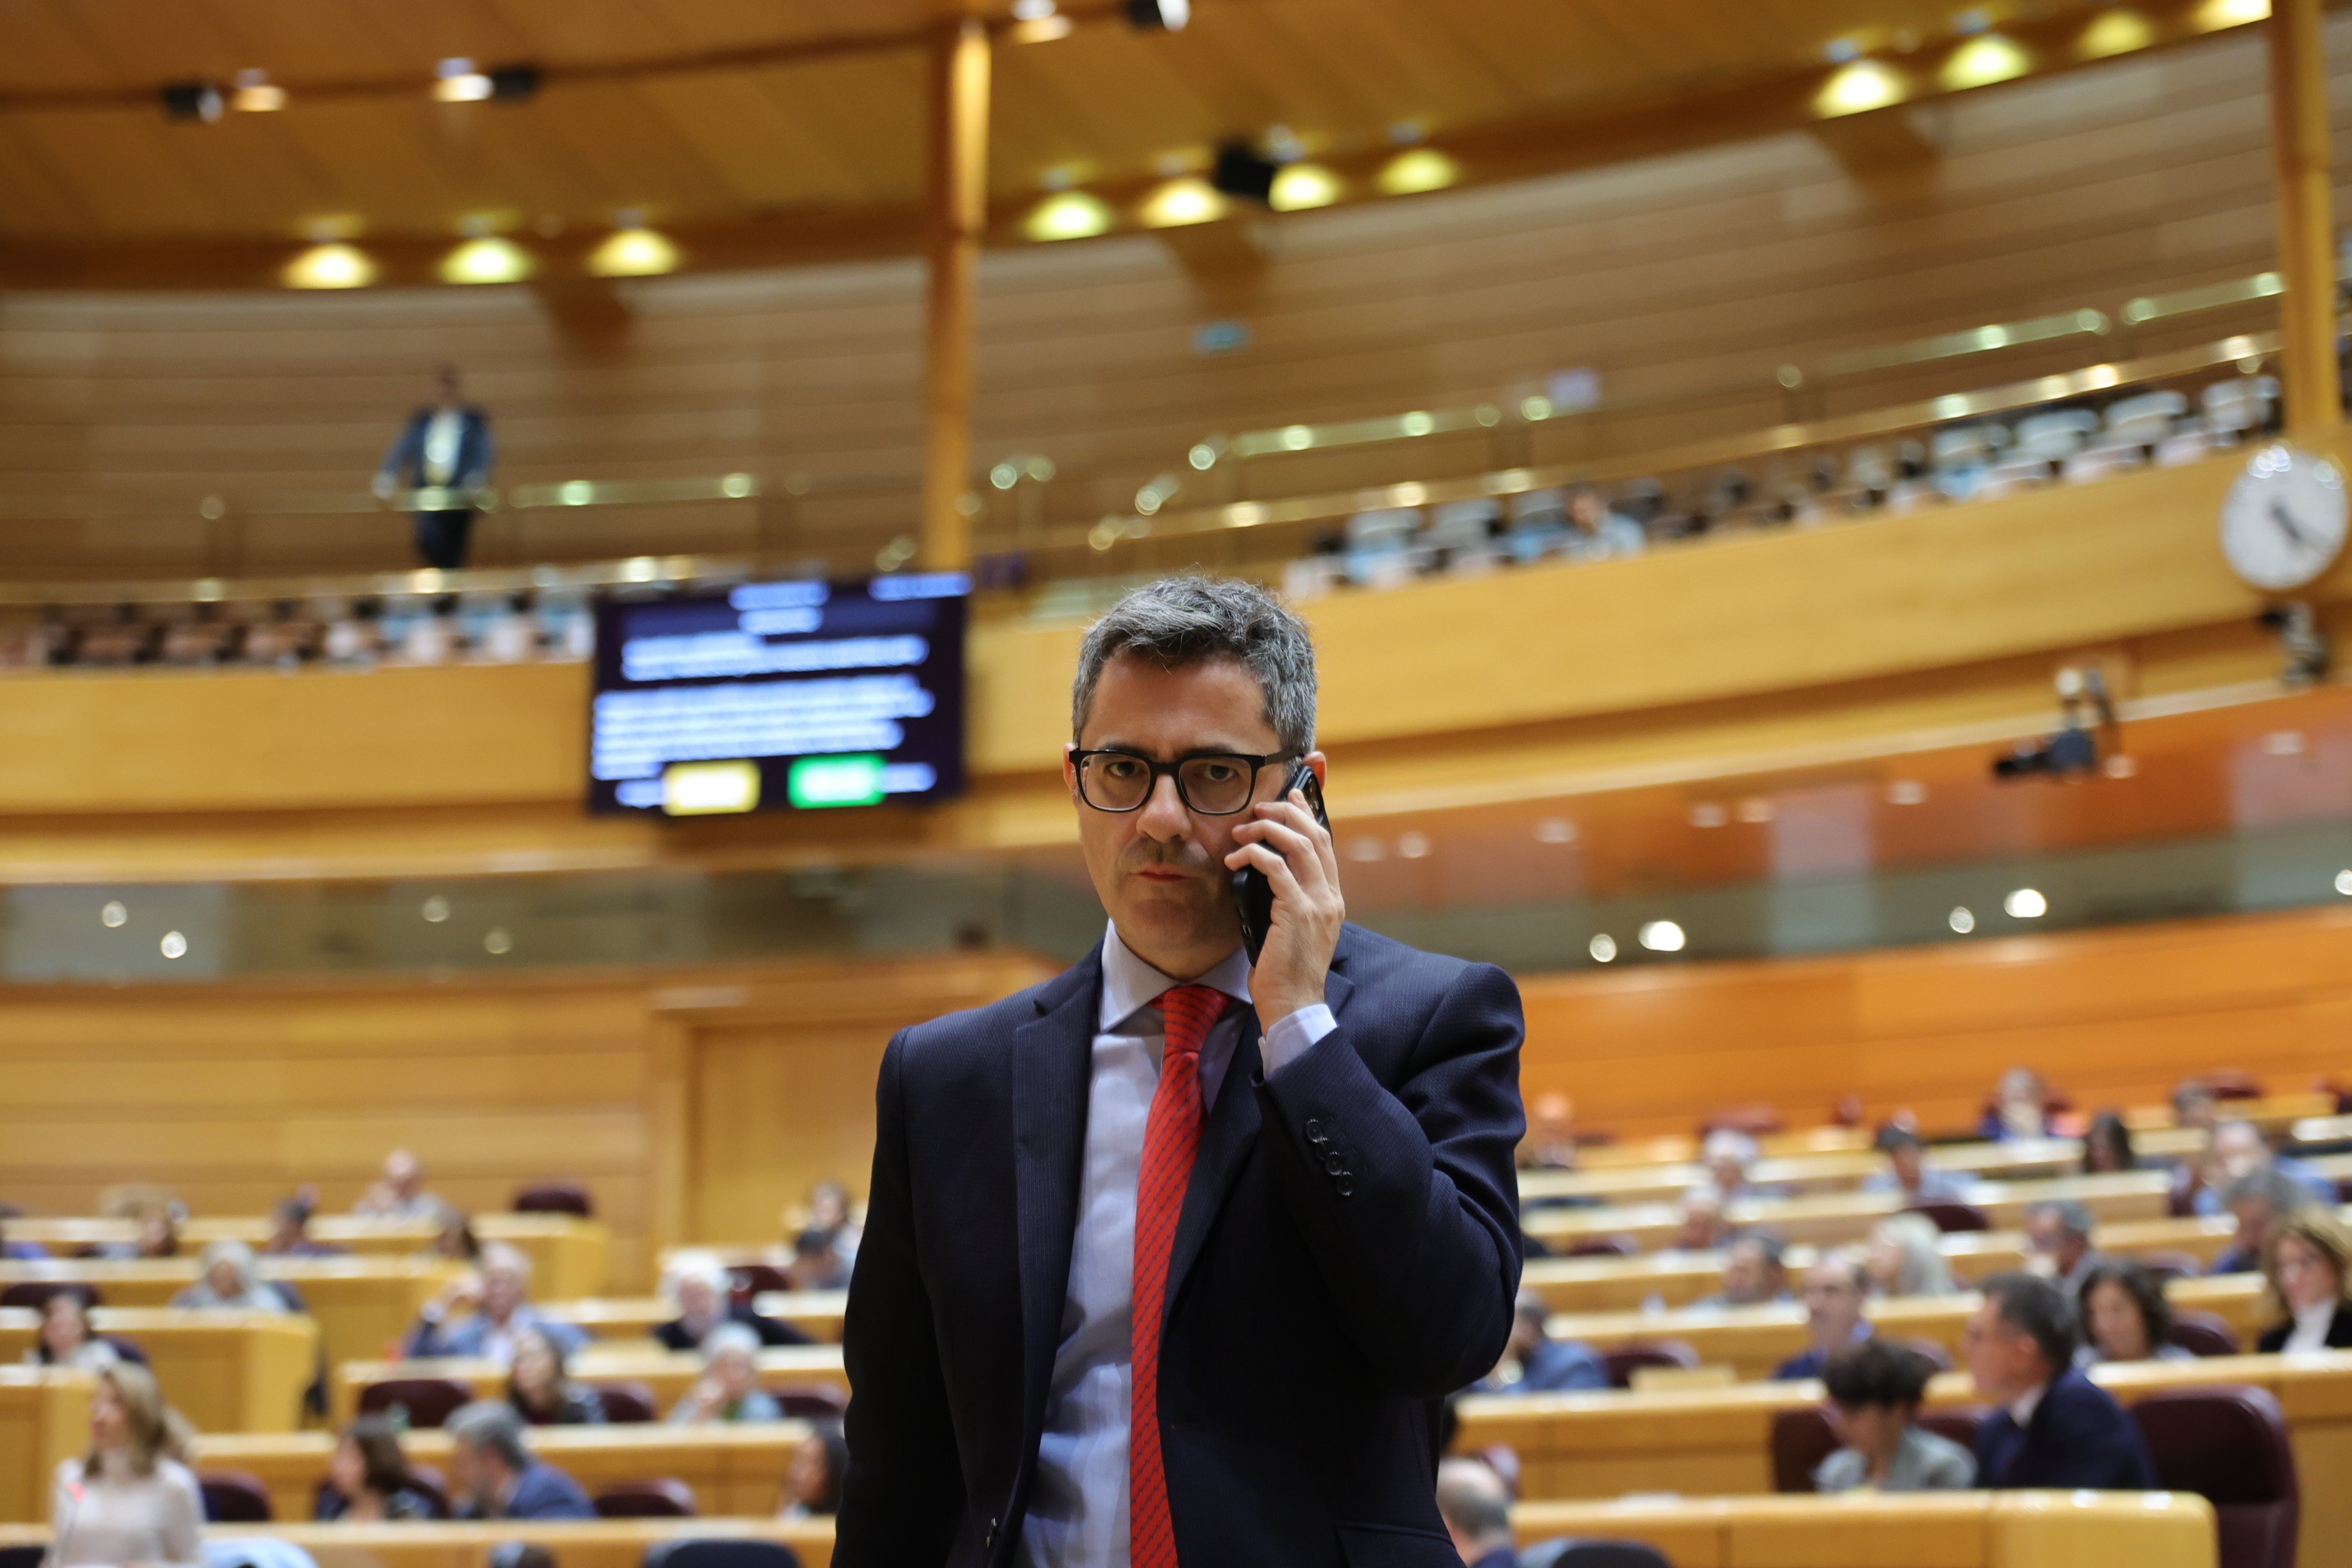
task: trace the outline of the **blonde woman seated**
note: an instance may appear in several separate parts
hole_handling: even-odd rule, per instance
[[[1872,1339],[1832,1354],[1822,1373],[1832,1424],[1844,1445],[1816,1468],[1813,1478],[1817,1491],[1965,1489],[1973,1484],[1977,1468],[1972,1455],[1957,1445],[1918,1426],[1916,1417],[1932,1369],[1924,1356],[1883,1340]]]
[[[197,1481],[180,1458],[172,1418],[152,1374],[134,1364],[120,1363],[99,1369],[90,1411],[91,1445],[87,1456],[64,1461],[58,1468],[52,1513],[55,1535],[46,1561],[48,1568],[106,1564],[169,1568],[198,1563],[204,1559],[200,1535],[204,1514]]]
[[[2352,1298],[2347,1298],[2347,1284],[2352,1284],[2352,1233],[2325,1210],[2309,1209],[2273,1219],[2265,1240],[2263,1268],[2272,1305],[2283,1318],[2260,1336],[2257,1347],[2263,1352],[2296,1352],[2352,1348]]]
[[[759,1386],[757,1358],[760,1343],[756,1332],[742,1324],[726,1323],[712,1331],[702,1346],[704,1374],[671,1411],[671,1423],[777,1421],[783,1415],[778,1402]]]
[[[1884,1296],[1937,1296],[1954,1294],[1955,1289],[1948,1267],[1940,1250],[1940,1232],[1933,1222],[1917,1214],[1903,1213],[1888,1216],[1873,1230],[1867,1252],[1867,1268],[1873,1286]]]
[[[172,1297],[173,1308],[246,1310],[283,1314],[290,1310],[289,1301],[273,1287],[258,1278],[255,1253],[245,1242],[223,1238],[208,1245],[201,1254],[198,1281]]]

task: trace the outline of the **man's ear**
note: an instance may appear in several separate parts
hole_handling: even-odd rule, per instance
[[[1077,748],[1074,742],[1065,744],[1062,759],[1062,768],[1066,787],[1075,803],[1077,798],[1076,763],[1075,760]]]
[[[1301,759],[1309,768],[1317,781],[1318,787],[1326,786],[1328,783],[1328,758],[1319,749],[1311,751]]]

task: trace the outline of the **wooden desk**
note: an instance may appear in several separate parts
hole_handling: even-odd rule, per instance
[[[1531,1500],[1616,1498],[1630,1493],[1674,1492],[1706,1496],[1768,1493],[1773,1486],[1769,1438],[1775,1414],[1820,1400],[1819,1383],[1742,1384],[1720,1389],[1465,1398],[1460,1404],[1462,1452],[1508,1443],[1521,1458],[1523,1496]],[[2267,1387],[2278,1397],[2286,1414],[2303,1486],[2303,1531],[2298,1568],[2334,1568],[2352,1553],[2352,1491],[2325,1483],[2352,1468],[2352,1353],[2327,1352],[2301,1357],[2251,1356],[2099,1367],[2091,1375],[2126,1404],[2153,1389],[2241,1383]],[[1945,1406],[1974,1403],[1974,1389],[1965,1374],[1948,1374],[1930,1384],[1929,1404]]]
[[[12,1366],[0,1369],[0,1521],[39,1521],[48,1518],[56,1468],[64,1459],[87,1452],[89,1438],[89,1412],[96,1379],[89,1373]]]
[[[805,1568],[831,1568],[834,1529],[830,1521],[782,1521],[768,1516],[727,1519],[518,1521],[508,1523],[286,1524],[211,1527],[205,1531],[208,1540],[231,1540],[263,1535],[303,1548],[321,1568],[481,1568],[497,1544],[509,1541],[530,1542],[548,1548],[562,1568],[640,1568],[647,1548],[665,1541],[716,1536],[772,1540],[791,1547]],[[0,1546],[45,1545],[49,1538],[44,1526],[0,1525]]]
[[[785,1468],[810,1429],[803,1422],[671,1426],[663,1424],[533,1428],[528,1438],[535,1454],[575,1479],[592,1495],[618,1482],[672,1478],[691,1488],[702,1513],[761,1516],[777,1511]],[[326,1431],[288,1434],[206,1435],[198,1445],[198,1467],[247,1470],[268,1486],[277,1520],[309,1520],[337,1438]],[[446,1472],[452,1438],[440,1429],[406,1433],[402,1443],[408,1458]]]
[[[201,1431],[292,1431],[301,1425],[301,1396],[320,1371],[319,1327],[310,1318],[290,1314],[168,1309],[100,1308],[93,1318],[99,1331],[131,1338],[146,1354],[167,1400]],[[29,1309],[0,1309],[0,1361],[20,1362],[36,1342],[39,1319]]]
[[[490,1362],[473,1359],[438,1358],[346,1363],[335,1369],[331,1386],[331,1411],[337,1428],[357,1413],[360,1391],[375,1383],[403,1378],[446,1377],[471,1384],[479,1398],[500,1395],[506,1382],[506,1371]],[[621,1344],[591,1346],[572,1360],[572,1375],[585,1383],[635,1381],[648,1384],[665,1414],[701,1373],[698,1356]],[[758,1357],[763,1382],[771,1386],[791,1384],[819,1384],[848,1390],[841,1350],[836,1344],[764,1349]]]
[[[1524,1502],[1512,1510],[1513,1528],[1522,1548],[1559,1535],[1644,1541],[1664,1553],[1677,1568],[2055,1568],[2061,1564],[2132,1563],[2137,1568],[2211,1568],[2217,1560],[2217,1531],[2211,1505],[2195,1495],[2021,1491],[1811,1497],[1649,1499],[1607,1504]]]
[[[1806,1349],[1805,1311],[1800,1304],[1790,1302],[1761,1306],[1675,1310],[1660,1312],[1567,1313],[1553,1315],[1546,1328],[1551,1338],[1577,1341],[1604,1351],[1643,1341],[1675,1340],[1690,1345],[1707,1365],[1730,1365],[1743,1381],[1769,1378],[1779,1364]],[[1866,1302],[1865,1312],[1882,1333],[1898,1340],[1930,1340],[1958,1359],[1964,1325],[1979,1300],[1972,1293],[1954,1296],[1878,1299]],[[2263,1282],[2252,1274],[2175,1281],[2167,1293],[2177,1308],[2210,1311],[2228,1321],[2248,1345],[2270,1321],[2263,1304]]]
[[[1680,1163],[1570,1171],[1530,1170],[1518,1173],[1522,1202],[1558,1198],[1589,1198],[1614,1204],[1678,1201],[1684,1193],[1709,1178],[1702,1163]],[[2064,1175],[2079,1169],[2083,1150],[2078,1139],[2046,1139],[2004,1143],[1985,1142],[1949,1146],[1931,1151],[1930,1164],[1948,1175],[1971,1180],[2007,1180]],[[1751,1179],[1759,1184],[1804,1193],[1852,1190],[1890,1168],[1885,1157],[1872,1149],[1764,1158],[1752,1168]]]
[[[285,1281],[299,1290],[318,1325],[329,1363],[391,1354],[425,1302],[462,1270],[456,1262],[398,1256],[357,1254],[346,1257],[262,1259],[260,1273],[267,1279]],[[194,1258],[126,1260],[64,1258],[40,1262],[0,1262],[0,1285],[34,1280],[66,1280],[90,1284],[107,1307],[162,1308],[195,1281],[199,1268]]]
[[[677,1317],[676,1305],[660,1297],[589,1299],[584,1300],[542,1303],[541,1310],[548,1315],[575,1324],[600,1341],[650,1340],[655,1328]],[[847,1294],[846,1290],[796,1292],[764,1292],[754,1299],[755,1310],[772,1319],[795,1326],[820,1342],[839,1342]]]
[[[1967,1200],[1985,1211],[1996,1229],[2021,1229],[2026,1211],[2037,1204],[2065,1199],[2082,1201],[2101,1222],[2165,1217],[2172,1178],[2162,1171],[2134,1171],[2106,1174],[1975,1184],[1964,1190]],[[1898,1194],[1855,1193],[1738,1201],[1730,1205],[1729,1217],[1736,1226],[1769,1228],[1786,1239],[1832,1243],[1863,1239],[1878,1220],[1906,1206]],[[1670,1244],[1681,1226],[1680,1205],[1664,1204],[1602,1208],[1538,1210],[1522,1215],[1526,1231],[1557,1251],[1585,1239],[1628,1237],[1645,1251]]]
[[[472,1216],[478,1239],[511,1244],[532,1260],[532,1295],[544,1300],[585,1298],[605,1290],[609,1234],[604,1225],[565,1215],[490,1213]],[[435,1227],[419,1222],[370,1220],[350,1215],[322,1215],[310,1228],[314,1239],[362,1256],[422,1254],[433,1238]],[[135,1239],[135,1224],[130,1220],[83,1217],[12,1219],[5,1226],[9,1239],[35,1242],[63,1255],[83,1247],[126,1244]],[[239,1239],[258,1249],[270,1235],[270,1221],[265,1216],[215,1216],[188,1219],[180,1229],[184,1250],[192,1257],[214,1239]]]

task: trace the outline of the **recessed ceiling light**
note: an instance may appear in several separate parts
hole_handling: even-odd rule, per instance
[[[1040,203],[1024,222],[1024,231],[1033,240],[1052,241],[1096,237],[1108,230],[1112,218],[1108,208],[1097,197],[1082,191],[1065,191]]]
[[[312,246],[291,258],[281,272],[281,279],[289,288],[320,289],[360,288],[371,283],[376,276],[376,266],[365,253],[348,244],[337,242]]]
[[[2031,69],[2031,58],[2020,45],[2000,34],[1986,32],[1970,38],[1948,58],[1941,72],[1941,81],[1948,89],[1961,89],[1981,87],[2022,77]]]
[[[1340,185],[1336,174],[1318,164],[1297,163],[1286,166],[1276,175],[1269,196],[1269,204],[1276,211],[1295,211],[1329,205],[1339,197]]]
[[[2117,6],[2102,13],[2085,29],[2079,43],[2080,52],[2087,58],[2105,58],[2146,47],[2154,41],[2154,30],[2147,19],[2127,6]]]
[[[658,275],[677,269],[680,258],[677,246],[659,232],[633,225],[620,228],[606,237],[590,256],[587,265],[593,274],[603,277],[635,277]]]
[[[1910,806],[1923,804],[1927,798],[1927,787],[1918,780],[1900,779],[1888,783],[1885,791],[1885,798],[1889,804],[1900,806]]]
[[[2006,896],[2003,905],[2005,912],[2012,918],[2023,920],[2039,919],[2046,913],[2048,906],[2044,895],[2037,889],[2029,887],[2014,889]]]
[[[1426,857],[1430,851],[1430,841],[1422,832],[1409,831],[1399,836],[1397,847],[1398,854],[1403,858],[1415,859]]]
[[[1954,932],[1965,935],[1972,931],[1976,925],[1976,919],[1971,910],[1966,906],[1956,906],[1949,912],[1947,922]]]
[[[429,896],[424,900],[421,909],[422,917],[427,923],[442,923],[449,918],[450,906],[446,897],[436,893]]]
[[[2338,871],[2334,883],[2336,891],[2342,896],[2352,897],[2352,868]],[[110,908],[120,908],[110,904]],[[119,922],[110,921],[110,924]]]
[[[1350,859],[1367,863],[1379,861],[1386,858],[1386,847],[1376,837],[1351,837],[1348,843],[1348,853]]]
[[[1670,920],[1656,920],[1645,923],[1639,929],[1638,939],[1643,947],[1654,952],[1671,952],[1682,951],[1686,943],[1686,933],[1679,924]]]
[[[175,929],[164,933],[159,942],[159,950],[163,957],[168,960],[177,960],[187,952],[189,945],[184,934]]]
[[[529,277],[534,268],[530,255],[509,241],[497,237],[482,237],[467,241],[451,251],[440,265],[439,274],[444,281],[455,284],[496,284],[520,281]]]
[[[1814,100],[1815,111],[1825,119],[1865,112],[1899,103],[1907,95],[1904,78],[1892,68],[1880,61],[1861,58],[1844,66],[1828,79]]]
[[[1753,796],[1742,800],[1738,805],[1737,814],[1740,822],[1748,824],[1762,824],[1770,822],[1776,816],[1776,809],[1772,802],[1762,796]]]
[[[1588,945],[1589,953],[1595,962],[1602,963],[1612,963],[1618,956],[1618,947],[1612,936],[1605,932],[1594,934]]]
[[[1198,175],[1182,175],[1170,180],[1153,191],[1139,206],[1137,213],[1146,226],[1155,227],[1178,226],[1215,220],[1226,211],[1226,198]]]
[[[1013,0],[1010,14],[1017,20],[1025,22],[1037,20],[1055,15],[1057,9],[1055,0]]]
[[[1460,167],[1454,158],[1433,148],[1419,147],[1399,153],[1380,170],[1376,182],[1385,194],[1396,195],[1423,193],[1442,189],[1455,184],[1460,178]]]
[[[1721,803],[1704,802],[1692,804],[1687,814],[1691,826],[1697,828],[1716,828],[1726,825],[1728,820],[1728,812]]]
[[[2303,732],[2296,731],[2277,731],[2265,735],[2263,742],[2263,750],[2266,754],[2282,757],[2302,755],[2306,748],[2306,739]]]
[[[1545,844],[1560,845],[1574,842],[1578,837],[1578,829],[1573,823],[1562,818],[1551,817],[1538,821],[1534,830],[1537,840]]]
[[[2102,764],[2102,771],[2108,778],[2120,780],[2136,777],[2139,770],[2137,760],[2126,754],[2118,754],[2106,758]]]
[[[110,929],[118,929],[127,922],[127,908],[121,900],[109,900],[102,905],[100,916],[102,925]],[[2352,877],[2352,873],[2347,873],[2347,877]]]
[[[511,951],[514,942],[509,932],[505,927],[495,927],[486,933],[483,945],[486,951],[493,955],[502,955]]]

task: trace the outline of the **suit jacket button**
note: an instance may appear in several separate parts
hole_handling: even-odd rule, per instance
[[[1320,1145],[1328,1142],[1319,1120],[1310,1118],[1305,1124],[1305,1135],[1311,1144]]]
[[[1339,1178],[1336,1184],[1338,1193],[1343,1198],[1352,1194],[1352,1182],[1349,1174],[1343,1173]]]
[[[992,1551],[1000,1531],[1000,1519],[992,1518],[987,1522],[983,1538],[983,1551]]]
[[[1344,1170],[1344,1163],[1341,1157],[1336,1151],[1326,1155],[1325,1167],[1328,1173],[1336,1176],[1340,1175]]]

